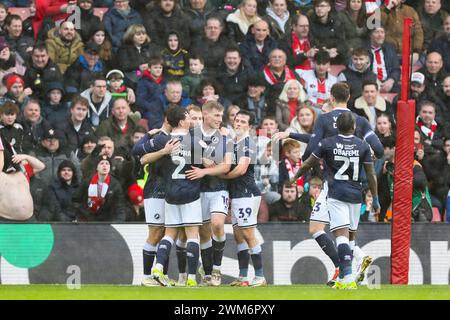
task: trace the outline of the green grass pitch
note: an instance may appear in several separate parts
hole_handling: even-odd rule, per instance
[[[450,285],[427,285],[399,286],[383,285],[378,289],[372,289],[362,286],[355,290],[347,291],[335,290],[324,285],[301,285],[279,286],[270,285],[266,287],[252,288],[239,288],[227,286],[222,286],[217,288],[205,287],[188,288],[178,287],[165,288],[161,287],[151,287],[108,285],[82,285],[80,289],[69,289],[64,285],[0,285],[0,300],[22,299],[59,300],[106,300],[110,299],[125,300],[253,300],[333,300],[337,299],[354,300],[395,300],[399,299],[412,300],[450,300]]]

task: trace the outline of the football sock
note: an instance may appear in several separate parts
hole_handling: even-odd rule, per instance
[[[163,272],[166,276],[168,273],[169,266],[170,256],[170,252],[169,255],[168,255],[166,260],[163,266]]]
[[[336,268],[339,267],[339,258],[338,253],[334,244],[330,236],[323,231],[319,231],[313,235],[313,237],[319,245],[324,252],[329,256]]]
[[[156,263],[160,265],[160,266],[164,266],[170,254],[171,248],[173,244],[174,240],[172,238],[165,236],[160,242],[157,250]],[[164,270],[159,267],[157,268],[162,271]]]
[[[199,261],[199,243],[198,239],[188,239],[187,242],[186,253],[187,257],[188,273],[189,277],[191,278],[196,275],[198,263]]]
[[[238,254],[237,252],[239,267],[239,277],[247,278],[248,274],[248,268],[250,257],[248,249],[249,249],[247,244],[248,243],[244,242],[237,245]]]
[[[216,237],[214,234],[212,237],[212,243],[214,252],[213,253],[213,263],[214,267],[218,267],[221,266],[225,244],[226,242],[226,236],[224,235],[221,237]]]
[[[251,249],[250,250],[250,255],[252,260],[253,266],[255,270],[255,276],[259,277],[263,277],[264,276],[263,272],[262,257],[262,249],[260,245],[258,245]]]
[[[143,267],[144,275],[150,275],[154,260],[156,256],[157,252],[157,247],[150,244],[146,242],[144,245],[143,252]]]
[[[177,240],[176,243],[176,254],[177,258],[178,268],[179,273],[185,273],[186,271],[187,258],[186,255],[186,243],[179,240]]]
[[[343,236],[338,236],[336,240],[338,247],[338,251],[340,263],[340,274],[339,276],[341,279],[348,275],[352,275],[352,264],[351,266],[352,259],[352,255],[349,244],[348,243],[348,238],[347,238]]]
[[[205,274],[206,275],[211,275],[213,266],[213,254],[214,252],[211,238],[208,242],[200,244],[201,251],[201,255],[202,263]]]

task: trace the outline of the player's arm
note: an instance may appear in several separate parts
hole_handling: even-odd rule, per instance
[[[380,210],[380,206],[377,191],[377,180],[375,171],[373,163],[364,163],[364,168],[367,176],[369,188],[373,197],[373,209],[375,210],[375,214],[379,216]]]
[[[225,175],[223,175],[219,176],[223,179],[227,179],[228,180],[237,178],[243,175],[247,172],[248,166],[249,166],[251,162],[251,158],[249,157],[241,157],[239,160],[238,165],[232,170]]]
[[[324,132],[324,126],[322,123],[323,116],[319,116],[313,130],[313,134],[312,134],[308,144],[304,153],[301,160],[306,161],[311,155],[313,150],[318,146],[320,142],[323,138]]]
[[[165,156],[171,154],[172,150],[178,147],[180,143],[178,140],[175,140],[171,139],[165,144],[164,148],[154,152],[147,153],[140,158],[140,162],[142,166],[146,164],[155,162]]]
[[[200,168],[193,166],[191,166],[192,170],[186,170],[186,177],[191,180],[195,180],[203,178],[206,175],[215,176],[219,176],[227,174],[230,170],[231,166],[232,154],[230,153],[226,153],[224,157],[224,161],[216,165],[204,168]]]
[[[309,142],[311,138],[311,134],[298,133],[290,132],[278,132],[273,135],[272,139],[276,141],[281,140],[285,140],[283,139],[289,138],[302,142],[306,143],[310,143]]]
[[[363,125],[364,139],[370,146],[374,153],[376,158],[379,159],[383,157],[384,153],[384,148],[381,142],[370,126],[369,121],[368,123],[367,119],[360,117],[363,121]]]
[[[45,164],[38,159],[29,155],[25,154],[16,154],[12,156],[12,162],[18,164],[19,164],[23,161],[24,161],[28,162],[33,169],[33,173],[37,173],[45,169]]]
[[[299,178],[312,168],[320,163],[318,158],[313,154],[310,157],[303,162],[301,167],[296,174],[291,180],[290,178],[290,183],[292,184],[296,183]]]

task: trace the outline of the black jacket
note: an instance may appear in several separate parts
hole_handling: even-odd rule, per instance
[[[105,201],[96,213],[90,212],[88,206],[88,190],[92,177],[88,176],[74,192],[72,198],[73,204],[78,220],[116,222],[125,221],[127,212],[125,202],[126,202],[123,190],[118,180],[112,176],[111,177],[107,192],[105,196]]]
[[[394,87],[400,79],[401,71],[399,62],[397,56],[395,47],[391,43],[385,42],[381,48],[382,53],[383,51],[385,66],[386,70],[388,79],[393,79],[395,82]],[[370,47],[368,48],[370,55],[370,69],[372,70],[373,65],[375,58]]]
[[[81,8],[79,8],[81,13],[80,22],[80,29],[77,29],[84,43],[87,43],[94,29],[98,27],[98,25],[102,23],[99,17],[94,14],[93,11],[94,11],[92,7],[90,10],[85,10]]]
[[[264,44],[263,50],[264,51],[260,52],[256,45],[254,34],[248,33],[244,41],[240,45],[241,54],[242,58],[247,64],[251,66],[253,70],[257,72],[263,70],[265,66],[269,61],[269,55],[272,50],[277,48],[278,44],[276,40],[270,36],[265,39]]]
[[[218,40],[219,41],[214,42],[208,39],[204,36],[199,39],[192,45],[191,50],[191,55],[198,55],[202,57],[205,61],[205,67],[208,73],[214,76],[217,70],[218,66],[222,64],[224,59],[226,49],[231,46],[232,46],[233,42],[231,41],[222,33]]]
[[[212,16],[218,16],[224,18],[222,13],[217,10],[217,9],[210,5],[209,1],[208,1],[204,10],[203,13],[200,12],[191,8],[190,3],[186,5],[189,6],[184,9],[184,13],[189,19],[189,25],[191,37],[192,42],[198,41],[202,36],[204,31],[204,27],[208,18]]]
[[[50,123],[46,119],[42,118],[36,123],[32,124],[25,120],[21,122],[21,124],[24,130],[24,134],[22,148],[24,152],[28,154],[33,151],[34,153],[41,145],[41,140],[43,139],[44,133],[51,129]]]
[[[50,60],[44,68],[39,68],[35,67],[30,59],[28,62],[26,72],[24,76],[25,87],[30,87],[33,92],[33,96],[41,100],[45,98],[46,90],[45,85],[51,82],[62,82],[63,78],[57,65]]]
[[[89,69],[86,60],[82,54],[73,64],[69,66],[64,75],[66,93],[71,94],[82,92],[90,87],[94,75],[99,74],[106,75],[106,68],[104,63],[100,58],[97,62],[93,69]]]
[[[125,44],[121,47],[119,49],[116,55],[116,62],[117,68],[125,73],[137,70],[141,64],[148,63],[151,56],[160,53],[160,47],[150,42],[145,44],[141,48],[140,53],[134,44]]]
[[[66,146],[67,150],[75,152],[82,148],[82,142],[84,137],[90,135],[94,135],[94,130],[90,123],[87,119],[83,122],[79,130],[77,132],[75,129],[70,115],[65,120],[60,122],[55,128],[64,136],[66,142]]]
[[[21,36],[17,38],[13,38],[8,35],[7,34],[5,38],[8,43],[10,47],[11,51],[17,52],[25,61],[29,59],[31,55],[31,50],[27,51],[27,48],[32,48],[34,45],[34,39],[25,35],[22,34]]]
[[[237,72],[233,75],[229,74],[226,69],[226,65],[223,64],[218,71],[216,79],[222,85],[223,89],[222,95],[229,100],[234,104],[241,105],[245,99],[247,92],[247,88],[249,79],[253,76],[253,72],[252,68],[247,65],[242,61]]]
[[[1,123],[0,124],[0,131],[2,136],[2,140],[5,141],[5,140],[12,145],[17,153],[23,153],[22,147],[24,136],[24,131],[22,125],[16,122],[12,125],[5,125]]]
[[[41,179],[36,176],[33,176],[30,181],[30,191],[33,199],[34,215],[38,221],[44,222],[48,222],[57,221],[57,216],[55,208],[54,203],[49,196],[50,190],[49,186]]]

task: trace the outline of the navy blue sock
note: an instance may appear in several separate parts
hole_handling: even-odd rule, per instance
[[[338,252],[340,261],[340,278],[344,278],[343,277],[352,273],[352,255],[351,250],[348,244],[344,243],[340,244],[339,244],[338,248]]]
[[[223,257],[223,253],[225,245],[225,241],[221,241],[221,242],[213,240],[212,241],[214,251],[213,256],[213,264],[216,266],[221,266],[222,259]]]
[[[167,261],[171,251],[172,243],[168,240],[164,238],[160,241],[160,242],[158,247],[156,259],[156,262],[164,266],[165,266],[166,262]]]
[[[188,273],[190,275],[195,275],[197,271],[198,264],[199,258],[199,244],[196,242],[192,241],[188,241],[186,251],[187,255]]]
[[[186,248],[181,248],[183,247],[176,246],[176,252],[178,264],[178,269],[179,273],[185,273],[186,271],[187,258],[186,255]]]
[[[239,270],[239,276],[243,277],[247,277],[249,261],[250,260],[250,256],[248,250],[248,249],[240,251],[239,251],[237,255],[238,256]]]
[[[213,256],[214,250],[212,246],[212,244],[210,247],[203,249],[201,249],[201,255],[202,263],[205,274],[206,275],[210,275],[212,274],[213,264]]]
[[[156,256],[156,252],[154,251],[148,251],[144,249],[143,252],[143,263],[144,275],[150,275],[154,260]]]
[[[169,267],[170,253],[167,257],[167,258],[164,265],[163,266],[163,272],[166,276],[167,275]]]
[[[338,253],[336,249],[336,247],[331,238],[325,233],[324,233],[314,239],[316,240],[316,241],[324,252],[329,256],[336,268],[340,266],[340,261]]]
[[[250,255],[252,260],[253,266],[255,270],[255,276],[261,277],[265,276],[263,274],[262,255],[262,251],[260,246],[257,246],[251,249],[251,255]]]

